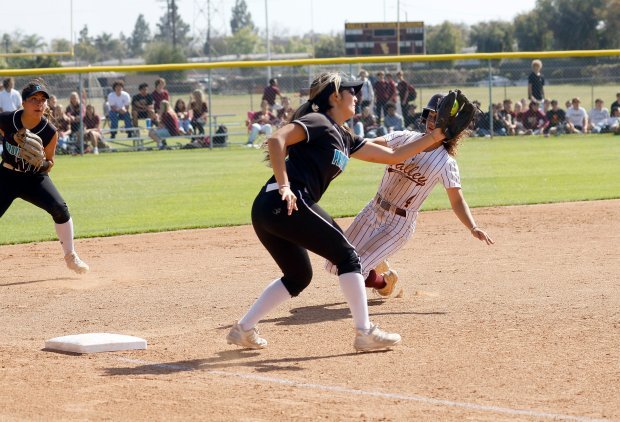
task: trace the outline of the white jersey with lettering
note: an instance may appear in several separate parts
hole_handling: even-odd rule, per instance
[[[367,277],[369,271],[401,248],[414,233],[417,215],[423,203],[438,182],[442,183],[445,188],[460,188],[460,177],[456,160],[448,154],[447,150],[442,145],[431,151],[422,152],[400,164],[386,166],[377,194],[356,217],[345,233],[350,242],[354,245],[361,259],[363,276]],[[397,131],[384,136],[390,148],[394,148],[422,137],[422,133],[410,131]],[[327,261],[325,269],[335,274],[337,269]]]

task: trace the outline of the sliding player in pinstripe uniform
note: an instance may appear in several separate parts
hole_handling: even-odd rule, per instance
[[[453,210],[459,219],[471,232],[474,237],[489,244],[494,243],[487,233],[478,227],[462,194],[458,166],[454,158],[459,142],[466,135],[462,134],[452,140],[429,148],[402,163],[387,166],[377,194],[356,217],[345,233],[350,242],[354,245],[360,256],[366,287],[374,288],[381,296],[390,297],[398,278],[396,271],[390,269],[386,259],[400,249],[415,232],[417,214],[425,200],[438,182],[442,183],[446,190]],[[397,131],[372,141],[395,148],[419,138],[425,134],[411,131]],[[437,94],[431,98],[422,115],[428,133],[434,129],[436,109],[443,95]],[[328,271],[335,274],[335,269],[332,263],[327,260],[326,267]]]

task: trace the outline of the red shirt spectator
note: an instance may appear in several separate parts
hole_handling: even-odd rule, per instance
[[[151,94],[153,101],[154,111],[158,114],[161,102],[161,101],[165,100],[170,101],[170,99],[168,91],[164,89],[166,85],[166,79],[160,78],[155,81],[155,89]]]
[[[545,115],[539,110],[539,102],[532,101],[529,106],[527,111],[523,112],[521,115],[521,120],[523,125],[526,130],[530,130],[535,133],[539,132],[546,124],[547,120]]]
[[[88,115],[90,114],[85,114],[83,118],[84,128],[87,129],[94,129],[99,128],[100,124],[100,117],[96,114]]]
[[[279,88],[277,79],[273,78],[269,80],[269,85],[264,88],[262,100],[267,101],[267,102],[271,108],[275,105],[276,97],[282,98],[282,96]]]
[[[179,123],[176,114],[167,112],[161,115],[162,125],[167,129],[171,136],[180,136],[179,127]]]

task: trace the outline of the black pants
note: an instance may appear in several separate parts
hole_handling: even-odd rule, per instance
[[[47,174],[32,174],[19,172],[0,166],[0,217],[2,217],[11,204],[16,198],[20,198],[48,212],[52,217],[55,223],[60,224],[66,223],[70,218],[68,207],[60,194]]]
[[[296,296],[308,286],[312,278],[312,270],[308,250],[334,263],[338,269],[338,274],[353,272],[361,273],[360,259],[353,245],[349,243],[342,230],[329,214],[313,201],[304,190],[294,187],[293,191],[297,197],[298,210],[287,216],[287,202],[282,200],[277,189],[267,193],[264,187],[255,200],[252,209],[252,223],[258,238],[275,260],[283,273],[282,282],[292,296]]]

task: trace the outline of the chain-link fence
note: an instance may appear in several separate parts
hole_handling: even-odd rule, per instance
[[[358,98],[358,115],[350,121],[352,130],[357,122],[362,122],[365,137],[402,128],[419,129],[420,112],[434,94],[457,88],[479,103],[481,111],[474,128],[476,136],[487,136],[562,133],[567,131],[565,126],[554,121],[558,116],[551,111],[561,109],[565,119],[570,108],[583,109],[588,120],[580,128],[583,132],[613,130],[613,111],[620,97],[620,52],[615,50],[606,52],[542,53],[543,92],[536,88],[541,76],[532,77],[534,55],[466,55],[389,57],[364,59],[304,60],[276,63],[268,68],[266,62],[248,62],[186,65],[123,67],[100,69],[87,68],[53,72],[29,70],[13,72],[18,90],[35,76],[43,78],[55,98],[50,101],[58,127],[65,130],[59,152],[77,153],[92,151],[90,126],[64,122],[72,93],[76,93],[83,110],[88,103],[100,118],[101,141],[99,151],[137,150],[159,148],[189,148],[248,145],[257,143],[261,134],[282,124],[294,109],[307,100],[309,83],[319,72],[338,71],[358,79],[365,70],[372,87],[372,98]],[[163,118],[163,108],[169,108],[178,116],[179,130],[166,130],[167,119]],[[265,107],[266,114],[261,112],[261,102],[265,97],[271,104]],[[122,81],[120,93],[114,93],[114,81]],[[11,76],[11,70],[0,72],[3,78]],[[269,87],[269,79],[276,79],[275,89]],[[166,84],[156,90],[156,82],[163,80]],[[125,108],[115,108],[123,104],[120,97],[125,97]],[[532,97],[543,99],[534,105]],[[601,124],[602,115],[609,120]],[[573,98],[581,100],[576,107]],[[550,132],[554,124],[558,129]]]

